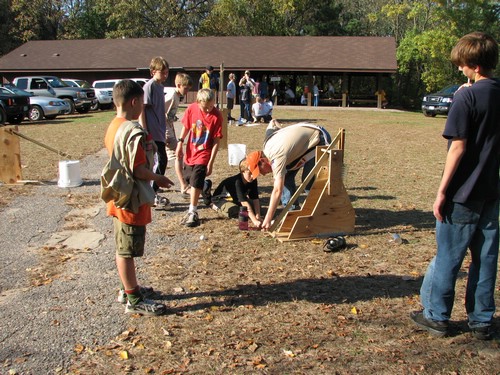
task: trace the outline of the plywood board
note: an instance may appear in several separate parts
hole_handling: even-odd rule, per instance
[[[18,137],[10,132],[9,130],[13,130],[17,131],[17,126],[7,126],[3,127],[0,127],[0,145],[1,143],[0,152],[0,181],[6,184],[13,184],[22,179],[21,166],[20,145],[20,141]]]

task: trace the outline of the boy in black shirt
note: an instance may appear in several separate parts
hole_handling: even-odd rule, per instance
[[[237,218],[240,206],[246,207],[248,212],[249,217],[255,227],[261,228],[262,220],[260,214],[260,204],[257,180],[253,178],[248,166],[248,159],[259,159],[261,152],[257,151],[251,153],[244,159],[239,164],[240,173],[225,179],[218,185],[214,192],[213,197],[210,191],[212,184],[210,180],[206,180],[202,195],[205,204],[222,213],[230,218]],[[232,201],[224,199],[217,200],[216,198],[222,195],[224,191],[230,194]]]

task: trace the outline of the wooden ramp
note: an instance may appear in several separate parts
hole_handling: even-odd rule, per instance
[[[355,223],[355,213],[342,180],[345,137],[345,129],[340,129],[338,134],[328,146],[317,146],[316,151],[316,162],[315,166],[270,228],[271,235],[281,241],[301,240],[320,237],[325,237],[353,232]],[[300,210],[294,211],[288,211],[293,204],[304,190],[310,180],[315,177],[314,183]]]
[[[17,126],[0,126],[0,141],[1,145],[0,166],[0,182],[7,184],[13,184],[22,179],[20,149],[20,142],[18,137],[12,133],[12,130],[17,131]]]

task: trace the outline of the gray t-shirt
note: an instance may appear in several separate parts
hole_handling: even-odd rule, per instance
[[[144,86],[144,96],[145,114],[147,129],[151,135],[154,141],[162,142],[166,143],[166,122],[165,109],[164,86],[153,79],[150,79]]]

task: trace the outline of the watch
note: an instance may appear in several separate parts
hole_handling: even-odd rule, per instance
[[[183,143],[184,141],[184,139],[183,138],[179,138],[177,139],[179,143],[180,142]]]

